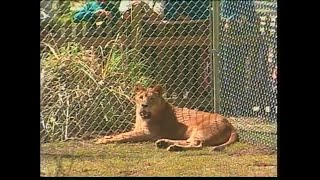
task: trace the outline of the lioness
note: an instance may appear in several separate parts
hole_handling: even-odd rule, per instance
[[[162,87],[158,85],[151,88],[145,88],[140,85],[135,88],[136,116],[136,121],[134,129],[132,131],[113,136],[106,136],[97,140],[96,143],[100,144],[116,142],[119,143],[129,142],[154,141],[158,148],[167,148],[168,151],[178,151],[192,149],[199,149],[205,146],[213,146],[213,150],[222,150],[227,146],[239,140],[236,130],[226,118],[218,114],[205,112],[183,108],[177,108],[170,105],[162,96]]]

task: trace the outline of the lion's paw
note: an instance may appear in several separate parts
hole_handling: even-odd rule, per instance
[[[184,149],[182,147],[174,145],[170,145],[167,149],[169,151],[181,151]]]
[[[155,142],[155,143],[157,147],[161,149],[165,149],[165,148],[169,147],[170,143],[169,145],[169,141],[168,143],[167,141],[163,139],[160,139]]]
[[[104,144],[108,142],[110,138],[111,139],[113,137],[110,136],[105,136],[101,138],[100,138],[95,141],[95,144]]]

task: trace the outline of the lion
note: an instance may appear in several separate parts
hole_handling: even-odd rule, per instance
[[[235,128],[227,119],[227,118],[219,114],[200,111],[191,109],[174,107],[170,104],[162,97],[163,91],[162,87],[159,85],[152,87],[146,88],[140,85],[135,88],[136,116],[136,120],[135,125],[132,131],[112,136],[104,136],[96,141],[97,144],[135,142],[139,142],[148,141],[155,142],[156,147],[170,151],[178,151],[194,149],[200,149],[204,147],[212,147],[212,150],[219,151],[223,150],[226,147],[238,141],[238,134]]]

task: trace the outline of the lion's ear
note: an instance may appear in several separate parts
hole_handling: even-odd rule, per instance
[[[162,86],[158,85],[157,84],[154,88],[153,86],[153,91],[159,93],[157,94],[162,95],[163,91],[163,90]]]
[[[135,89],[135,93],[142,91],[146,90],[145,89],[141,84],[137,84],[139,85],[136,85]]]

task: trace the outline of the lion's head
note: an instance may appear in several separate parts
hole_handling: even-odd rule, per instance
[[[162,106],[165,101],[162,97],[162,93],[163,89],[160,85],[158,85],[154,87],[146,88],[140,85],[138,85],[135,89],[135,95],[136,109],[137,115],[139,115],[143,120],[148,121],[155,115],[160,112],[163,106]]]

